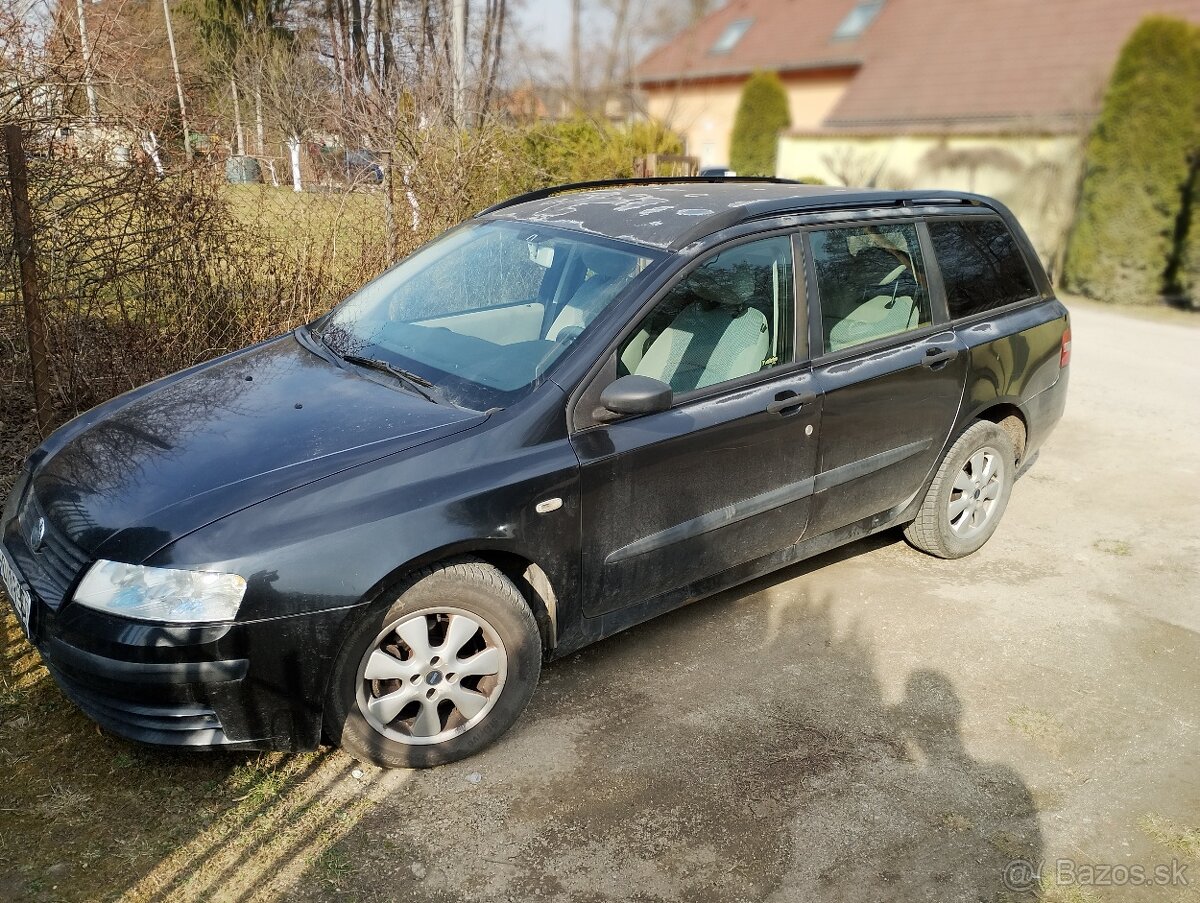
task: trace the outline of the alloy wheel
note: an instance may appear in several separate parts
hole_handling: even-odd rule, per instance
[[[984,447],[972,454],[954,481],[948,506],[949,523],[952,531],[960,538],[969,539],[987,527],[995,513],[1005,477],[1005,471],[999,451],[990,447]]]
[[[409,744],[429,745],[445,742],[469,730],[485,718],[503,691],[508,665],[507,653],[496,630],[480,615],[449,607],[426,609],[406,615],[385,627],[368,647],[357,671],[357,705],[370,726],[387,738]]]

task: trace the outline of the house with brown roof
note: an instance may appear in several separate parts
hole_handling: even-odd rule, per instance
[[[980,191],[1000,197],[1017,210],[1047,261],[1056,256],[1073,207],[1081,149],[1121,47],[1142,17],[1160,12],[1200,23],[1200,0],[732,0],[647,56],[637,67],[636,79],[647,113],[674,128],[703,165],[728,164],[732,123],[744,81],[758,69],[778,72],[788,94],[792,128],[779,139],[778,176],[891,188],[940,187]]]

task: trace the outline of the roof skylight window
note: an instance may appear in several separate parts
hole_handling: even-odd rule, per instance
[[[861,0],[858,4],[845,16],[834,32],[832,38],[834,40],[849,40],[859,37],[874,20],[878,15],[884,4],[884,0]]]
[[[732,22],[728,25],[711,47],[710,54],[722,54],[729,53],[743,37],[753,23],[753,19],[740,19]]]

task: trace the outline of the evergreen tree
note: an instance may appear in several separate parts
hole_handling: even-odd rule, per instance
[[[761,72],[754,74],[744,86],[735,118],[731,140],[730,165],[740,176],[775,176],[778,138],[781,131],[790,126],[790,117],[787,96],[781,81],[775,73]]]
[[[1067,249],[1064,277],[1069,287],[1092,297],[1121,304],[1154,304],[1172,280],[1171,261],[1179,257],[1180,213],[1189,181],[1190,161],[1200,142],[1200,41],[1195,28],[1180,20],[1157,16],[1144,19],[1121,51],[1099,118],[1088,143],[1079,209]]]
[[[1200,308],[1200,145],[1194,150],[1191,177],[1190,192],[1187,198],[1186,215],[1182,221],[1180,240],[1180,274],[1178,280],[1179,293],[1190,297],[1191,302],[1194,307]]]

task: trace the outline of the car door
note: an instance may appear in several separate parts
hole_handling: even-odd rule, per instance
[[[595,398],[606,383],[626,373],[652,376],[670,384],[676,394],[670,410],[590,426],[574,433],[572,441],[581,465],[583,536],[582,570],[585,613],[594,617],[661,595],[795,543],[805,528],[812,494],[820,407],[812,376],[797,349],[793,236],[786,233],[721,248],[686,273],[625,336],[582,401]]]
[[[824,397],[815,492],[807,537],[813,537],[868,518],[889,519],[919,491],[942,451],[961,402],[968,356],[947,322],[941,288],[924,262],[930,256],[923,225],[910,220],[819,228],[807,232],[805,241],[809,263],[810,341],[814,350],[813,371],[818,390]]]

